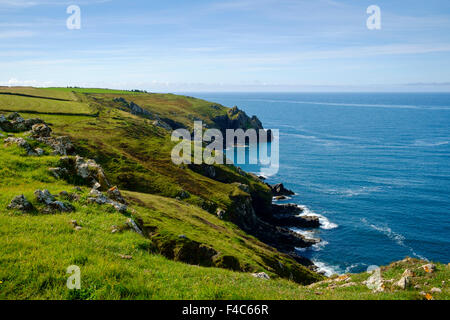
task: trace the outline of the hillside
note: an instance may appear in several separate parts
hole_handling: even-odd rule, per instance
[[[381,269],[385,281],[382,292],[375,293],[362,282],[371,276],[366,273],[325,280],[323,276],[315,272],[309,261],[293,254],[294,248],[311,246],[310,241],[275,224],[272,215],[273,189],[255,176],[229,165],[200,166],[174,165],[169,155],[174,144],[170,139],[171,129],[184,128],[192,130],[193,120],[201,120],[209,127],[224,130],[228,128],[263,128],[257,117],[249,117],[237,108],[230,109],[204,100],[178,95],[101,89],[0,87],[0,100],[0,151],[0,299],[402,299],[449,299],[448,282],[450,271],[448,265],[436,264],[436,269],[429,272],[420,267],[428,262],[409,259]],[[66,267],[76,265],[82,269],[82,290],[69,291],[66,287]],[[400,279],[406,268],[414,271],[404,291],[392,284]],[[251,274],[265,272],[270,280],[255,277]]]

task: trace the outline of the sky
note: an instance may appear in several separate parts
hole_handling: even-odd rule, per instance
[[[69,2],[62,0],[0,0],[0,85],[71,86],[150,90],[156,92],[257,91],[411,91],[450,91],[450,0],[369,0],[169,0],[165,1],[83,0]],[[377,5],[381,11],[381,30],[369,30],[366,24],[368,18],[367,7]],[[71,15],[66,12],[69,5],[79,5],[81,21],[80,29],[67,29],[67,20]]]

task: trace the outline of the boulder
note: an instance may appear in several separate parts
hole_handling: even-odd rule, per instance
[[[89,195],[90,197],[86,200],[90,203],[95,203],[100,205],[104,205],[107,204],[113,206],[118,212],[122,213],[126,213],[128,209],[127,205],[120,203],[116,201],[112,200],[104,195],[103,193],[98,190],[100,188],[100,184],[96,183],[91,191],[90,191]]]
[[[53,195],[47,190],[43,190],[36,190],[34,193],[38,202],[46,204],[46,206],[43,211],[46,213],[65,212],[71,212],[75,210],[75,209],[70,203],[66,203],[59,201],[57,201]]]
[[[19,210],[24,212],[28,212],[33,210],[34,209],[31,203],[26,199],[24,195],[19,195],[12,199],[11,203],[9,204],[7,208],[11,210]]]
[[[414,272],[413,272],[409,269],[405,269],[405,270],[402,275],[402,277],[413,277],[415,276]]]
[[[46,124],[44,123],[40,123],[42,124],[36,124],[32,126],[31,134],[33,138],[46,137],[50,137],[52,131],[50,127]]]
[[[430,293],[434,294],[438,293],[442,293],[442,290],[440,288],[434,287],[430,290]]]
[[[107,194],[109,198],[120,203],[125,204],[126,204],[126,202],[122,195],[117,186],[115,186],[109,189],[108,188]]]
[[[406,276],[402,276],[400,280],[394,284],[397,287],[403,290],[405,290],[410,284],[410,277]]]
[[[34,193],[35,196],[38,202],[42,203],[49,204],[55,201],[56,200],[54,196],[46,189],[44,190],[36,190]]]
[[[435,265],[431,263],[424,265],[421,267],[425,272],[429,273],[433,273],[436,269],[436,265]]]
[[[372,275],[365,281],[362,283],[364,284],[375,293],[379,292],[383,292],[385,288],[383,279],[381,275],[381,270],[378,268],[374,270]]]
[[[4,139],[4,141],[7,145],[16,144],[25,150],[28,156],[38,156],[43,154],[43,150],[41,149],[39,150],[42,150],[42,154],[40,151],[38,152],[31,147],[31,146],[25,139],[21,138],[11,137],[7,137],[9,138]]]
[[[90,159],[86,159],[78,156],[74,157],[65,156],[60,158],[59,163],[59,167],[49,169],[54,176],[66,179],[68,179],[76,177],[84,183],[88,185],[96,185],[97,183],[100,185],[100,189],[107,190],[111,187],[107,179],[101,166],[97,164],[94,160]]]
[[[44,208],[44,212],[48,213],[63,212],[72,212],[76,209],[69,203],[65,203],[60,201],[54,201],[50,203],[49,203],[45,209]]]
[[[47,137],[44,136],[36,138],[36,140],[45,144],[49,146],[53,149],[53,154],[56,155],[61,155],[66,156],[74,153],[75,152],[75,148],[71,141],[69,137],[65,136],[51,137]]]
[[[253,277],[267,280],[270,280],[270,278],[265,272],[262,272],[258,273],[252,273],[252,275]]]

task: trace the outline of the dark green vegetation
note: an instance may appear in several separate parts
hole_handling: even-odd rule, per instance
[[[171,149],[170,132],[154,122],[159,121],[174,127],[192,128],[193,120],[200,119],[209,126],[219,127],[223,120],[229,124],[239,118],[248,125],[260,125],[253,120],[222,106],[190,97],[101,89],[50,88],[0,88],[0,110],[29,111],[21,114],[25,119],[39,117],[50,125],[55,135],[70,136],[78,155],[93,159],[102,166],[111,184],[119,186],[130,207],[125,215],[109,207],[86,202],[91,186],[81,184],[81,191],[74,191],[76,179],[55,179],[47,169],[58,166],[60,156],[54,156],[48,146],[30,139],[26,133],[9,133],[16,137],[24,137],[34,148],[41,147],[45,154],[39,157],[27,156],[24,150],[15,145],[7,146],[0,144],[0,299],[330,299],[408,299],[423,298],[417,292],[435,287],[443,288],[443,292],[432,296],[448,299],[448,287],[441,282],[448,281],[449,267],[440,264],[433,276],[418,273],[417,283],[423,286],[421,290],[411,288],[401,291],[389,288],[385,292],[374,294],[362,282],[369,274],[352,275],[353,287],[326,289],[324,282],[312,287],[301,286],[323,280],[321,276],[300,265],[293,259],[246,233],[233,222],[239,222],[244,213],[241,203],[250,203],[261,215],[272,200],[270,189],[254,177],[232,166],[214,166],[212,176],[210,168],[174,165],[170,158]],[[53,194],[65,191],[78,193],[80,200],[71,202],[76,211],[69,213],[44,214],[33,194],[36,189],[47,189]],[[77,264],[82,270],[82,290],[71,291],[66,288],[66,267]],[[36,209],[27,213],[6,209],[12,198],[23,193]],[[125,224],[131,216],[144,231],[144,237],[133,231]],[[405,266],[393,266],[383,272],[391,278],[398,278]],[[255,279],[251,272],[266,272],[272,280]],[[82,228],[77,230],[69,223],[75,219]],[[226,212],[221,219],[216,214],[217,210]],[[131,109],[135,104],[146,111]],[[248,191],[242,191],[242,185],[248,185]],[[113,226],[120,232],[111,233]]]

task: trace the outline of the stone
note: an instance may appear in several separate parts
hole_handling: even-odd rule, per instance
[[[131,260],[132,258],[132,256],[130,255],[119,254],[119,257],[126,260]]]
[[[38,154],[32,149],[31,145],[25,140],[26,139],[13,137],[9,137],[5,139],[4,140],[4,141],[7,145],[16,144],[20,147],[24,149],[27,153],[28,156],[35,156]]]
[[[89,194],[90,197],[86,200],[90,203],[96,203],[100,205],[108,204],[109,205],[113,206],[118,212],[122,213],[126,213],[128,209],[127,205],[118,202],[111,199],[107,197],[101,192],[97,189],[101,186],[97,182],[91,190]]]
[[[410,282],[410,277],[406,276],[402,276],[400,280],[394,284],[397,287],[403,290],[404,290],[409,286]]]
[[[440,288],[434,287],[430,290],[430,293],[434,294],[438,293],[442,293],[442,290]]]
[[[216,212],[217,217],[220,219],[224,219],[226,214],[226,211],[220,208],[218,208]]]
[[[117,186],[113,186],[115,187],[110,188],[107,192],[108,197],[111,199],[123,204],[126,204],[126,202],[122,195]]]
[[[430,263],[425,265],[424,265],[420,268],[424,269],[424,271],[428,273],[432,273],[436,270],[436,266],[434,264]]]
[[[72,220],[68,223],[70,224],[74,227],[78,226],[78,222],[76,220]]]
[[[379,269],[375,269],[372,275],[365,281],[362,283],[364,284],[375,293],[379,292],[383,292],[385,288],[381,274],[381,270]]]
[[[259,273],[253,273],[251,274],[253,277],[262,279],[266,280],[270,280],[269,274],[268,276],[265,272],[261,272]]]
[[[78,231],[82,230],[82,227],[81,226],[77,226],[74,228],[77,232]]]
[[[34,193],[35,196],[38,202],[42,203],[49,204],[55,201],[55,197],[49,192],[50,191],[46,189],[44,190],[36,190]]]
[[[44,208],[44,212],[48,213],[61,212],[71,212],[75,211],[75,209],[70,203],[66,203],[59,201],[54,201],[50,203],[49,203],[45,209]]]
[[[38,138],[39,137],[50,137],[52,131],[50,127],[46,124],[44,123],[40,123],[42,124],[36,124],[32,126],[31,133],[32,137]]]
[[[23,212],[28,212],[33,210],[34,208],[30,202],[26,199],[24,195],[20,195],[15,197],[14,197],[10,203],[7,208],[10,209],[19,210]]]
[[[44,150],[40,148],[37,148],[34,150],[37,156],[41,156],[44,155]]]
[[[277,196],[273,197],[273,200],[278,201],[289,199],[287,196],[281,195],[283,196]]]
[[[402,275],[402,277],[413,277],[415,276],[414,272],[413,272],[409,269],[405,269],[405,270]]]

